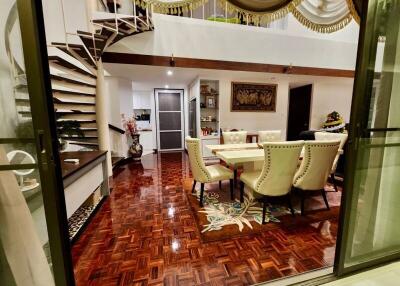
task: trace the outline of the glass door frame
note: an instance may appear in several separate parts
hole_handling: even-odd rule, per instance
[[[185,148],[185,142],[184,144],[185,136],[185,94],[184,89],[164,88],[165,89],[159,88],[155,88],[154,91],[155,110],[156,126],[157,150],[159,152],[168,152],[183,151]],[[180,93],[180,103],[181,111],[159,111],[159,95],[165,93]],[[175,113],[180,112],[181,116],[181,130],[160,130],[160,121],[159,114],[164,112],[165,113],[171,112]],[[165,149],[161,149],[161,133],[165,133],[176,132],[181,132],[181,148]]]
[[[355,174],[357,167],[357,153],[359,140],[363,135],[365,131],[391,131],[389,130],[374,130],[368,129],[369,103],[371,98],[373,81],[374,77],[377,46],[378,42],[379,30],[376,24],[377,10],[377,0],[363,1],[357,57],[350,121],[348,142],[346,150],[345,174],[344,189],[345,191],[342,197],[338,230],[334,266],[334,272],[335,276],[342,276],[352,272],[358,271],[383,264],[400,259],[400,251],[389,255],[367,261],[354,265],[345,267],[345,262],[348,244],[352,236],[351,232],[352,228],[350,217],[355,210],[357,194],[354,192]]]
[[[42,187],[43,201],[48,232],[52,261],[53,276],[57,286],[71,286],[75,285],[71,254],[66,211],[63,182],[58,147],[54,110],[49,67],[42,6],[41,1],[29,0],[17,0],[23,50],[29,94],[36,147],[38,151],[38,166]]]

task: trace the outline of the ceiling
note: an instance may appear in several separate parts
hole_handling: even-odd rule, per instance
[[[104,67],[110,76],[123,78],[133,81],[133,90],[151,90],[155,88],[165,88],[165,84],[170,88],[185,88],[198,77],[212,79],[221,79],[226,78],[241,81],[247,80],[250,81],[267,81],[271,83],[284,79],[289,79],[289,83],[290,87],[296,87],[312,83],[317,79],[319,81],[330,81],[339,79],[337,78],[300,75],[278,74],[255,72],[229,71],[225,70],[201,69],[154,66],[124,64],[104,63]],[[173,71],[172,75],[167,74],[168,71]]]

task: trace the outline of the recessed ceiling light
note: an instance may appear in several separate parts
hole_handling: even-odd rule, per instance
[[[169,85],[165,85],[165,88],[168,89],[169,87]]]
[[[167,73],[167,75],[172,76],[173,75],[173,71],[172,70],[168,70]]]

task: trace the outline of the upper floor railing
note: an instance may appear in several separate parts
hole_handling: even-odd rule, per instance
[[[186,2],[182,1],[170,6],[161,6],[150,0],[146,1],[142,0],[98,0],[98,11],[122,14],[127,15],[148,15],[154,13],[158,13],[175,16],[221,22],[235,24],[254,26],[284,30],[287,26],[287,17],[283,17],[274,21],[261,21],[258,19],[253,18],[248,14],[238,12],[229,8],[226,1],[224,8],[219,0],[202,0],[185,4]]]

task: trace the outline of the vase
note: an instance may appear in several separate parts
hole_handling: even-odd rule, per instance
[[[129,149],[129,152],[133,160],[140,160],[141,157],[143,152],[143,148],[139,141],[140,134],[132,134],[132,143]]]

